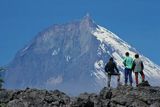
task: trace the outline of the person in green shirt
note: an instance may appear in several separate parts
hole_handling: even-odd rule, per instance
[[[129,56],[129,52],[126,52],[125,54],[126,56],[123,61],[123,63],[125,67],[124,76],[125,74],[125,84],[126,86],[128,82],[128,78],[129,76],[130,86],[132,86],[132,81],[133,83],[132,76],[132,70],[133,62],[133,58]]]

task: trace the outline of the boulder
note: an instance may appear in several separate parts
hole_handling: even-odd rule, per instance
[[[136,86],[139,87],[147,87],[145,86],[149,87],[150,85],[148,81],[145,81],[140,83]]]
[[[93,93],[83,93],[76,97],[70,97],[64,93],[58,90],[51,91],[45,90],[32,89],[28,88],[24,90],[0,90],[0,107],[160,107],[160,87],[154,87],[150,86],[148,82],[142,82],[138,87],[120,86],[117,88],[110,88],[105,87],[101,90],[99,94]]]

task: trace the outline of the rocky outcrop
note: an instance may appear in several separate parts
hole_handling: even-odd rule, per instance
[[[70,97],[68,96],[64,93],[57,90],[53,91],[42,90],[34,89],[30,89],[28,88],[24,90],[4,90],[4,89],[0,91],[0,103],[2,107],[160,107],[160,87],[154,87],[150,86],[148,82],[144,82],[137,87],[123,86],[119,86],[118,88],[112,89],[106,88],[106,87],[101,90],[99,94],[91,93],[92,94],[84,93],[81,94],[77,97]]]
[[[68,105],[70,102],[70,97],[65,94],[64,93],[57,90],[53,91],[42,90],[32,89],[27,88],[26,90],[18,90],[14,91],[2,90],[0,92],[0,101],[1,105],[9,107],[62,107]]]
[[[160,107],[160,87],[151,87],[147,80],[144,82],[138,85],[138,87],[123,86],[119,86],[119,87],[114,89],[106,88],[106,87],[101,90],[99,94],[90,94],[86,93],[82,94],[78,97],[76,99],[73,103],[72,106],[75,107]]]

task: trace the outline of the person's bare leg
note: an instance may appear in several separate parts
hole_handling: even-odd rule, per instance
[[[120,84],[120,75],[117,75],[117,86],[121,85]]]

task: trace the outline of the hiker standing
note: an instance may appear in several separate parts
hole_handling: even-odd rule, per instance
[[[132,86],[132,81],[133,83],[132,76],[132,70],[133,60],[134,59],[129,56],[129,52],[127,52],[125,53],[126,57],[124,59],[123,63],[125,67],[125,73],[124,71],[125,79],[125,85],[127,85],[128,81],[128,76],[129,78],[130,86]]]
[[[105,72],[109,73],[108,74],[108,87],[110,87],[111,77],[112,76],[117,76],[117,83],[119,86],[120,82],[120,74],[115,62],[114,61],[112,57],[108,60],[110,61],[106,64],[105,68]],[[116,71],[115,72],[115,70],[116,70]]]
[[[142,78],[142,82],[144,82],[145,78],[145,76],[143,72],[144,66],[142,60],[140,59],[138,54],[136,54],[135,57],[135,59],[133,63],[133,70],[135,74],[136,86],[138,86],[138,76],[139,72]]]

